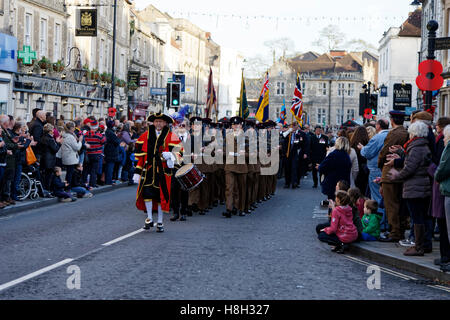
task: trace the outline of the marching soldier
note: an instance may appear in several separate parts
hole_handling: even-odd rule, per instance
[[[242,128],[244,120],[240,117],[234,117],[230,119],[232,130],[228,130],[226,139],[227,147],[225,170],[225,183],[226,187],[225,191],[226,201],[226,210],[223,214],[226,218],[231,218],[232,214],[237,214],[239,209],[239,216],[245,216],[246,181],[248,170],[247,164],[248,158],[246,147],[244,134]],[[232,150],[229,149],[233,146]]]
[[[258,186],[257,183],[257,178],[259,166],[250,162],[256,162],[258,158],[257,147],[255,150],[251,150],[249,157],[247,179],[246,201],[245,208],[245,213],[250,214],[255,208],[254,203],[255,205],[256,200],[255,198]],[[255,121],[245,120],[246,128],[246,137],[248,137],[250,141],[250,145],[256,142],[255,147],[257,146],[257,134],[255,129],[256,125]]]

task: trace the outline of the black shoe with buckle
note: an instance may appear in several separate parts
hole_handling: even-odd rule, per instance
[[[164,232],[164,225],[162,223],[158,223],[157,226],[157,232],[160,233]]]
[[[145,220],[145,224],[143,228],[143,229],[148,230],[152,227],[154,227],[154,222],[150,222],[150,220],[148,219]]]
[[[231,218],[232,216],[232,212],[228,210],[226,212],[222,213],[223,216],[227,218]]]

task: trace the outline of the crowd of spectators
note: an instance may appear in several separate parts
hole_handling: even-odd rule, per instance
[[[334,144],[327,145],[328,153],[322,161],[316,161],[321,180],[322,193],[328,197],[321,204],[329,206],[329,221],[316,227],[319,239],[333,246],[333,251],[344,252],[347,245],[355,241],[377,241],[397,243],[406,248],[404,256],[422,256],[433,251],[433,239],[439,239],[440,258],[434,261],[444,271],[450,271],[450,240],[448,231],[450,226],[450,144],[450,117],[441,117],[434,124],[432,115],[425,111],[414,112],[410,118],[410,122],[405,122],[405,115],[401,112],[392,111],[389,121],[383,119],[360,126],[343,128],[339,131]],[[311,153],[315,152],[312,146]]]
[[[0,209],[13,205],[18,201],[22,201],[23,186],[21,185],[22,173],[31,173],[42,187],[39,191],[40,197],[56,197],[64,202],[70,202],[82,197],[92,197],[92,189],[102,185],[113,185],[124,181],[133,186],[135,140],[147,129],[145,121],[127,121],[124,116],[120,120],[109,118],[102,118],[96,119],[93,115],[86,118],[79,117],[71,121],[65,121],[63,116],[57,119],[50,113],[40,109],[33,109],[33,119],[28,123],[7,115],[0,115],[0,174],[1,188]]]

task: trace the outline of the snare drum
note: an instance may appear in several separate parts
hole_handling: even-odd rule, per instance
[[[195,188],[200,185],[204,178],[204,176],[198,169],[194,164],[188,164],[183,166],[176,172],[175,177],[177,179],[181,186],[185,191],[189,191]]]

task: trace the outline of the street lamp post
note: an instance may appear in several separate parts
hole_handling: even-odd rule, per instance
[[[199,103],[198,98],[199,100],[199,88],[200,64],[200,54],[201,36],[201,32],[198,37],[199,41],[198,50],[198,62],[197,71],[196,96],[196,109],[195,114],[198,115]]]
[[[113,21],[113,34],[112,63],[112,69],[111,76],[112,74],[111,80],[112,78],[111,87],[111,103],[110,107],[114,107],[114,100],[115,80],[115,57],[116,37],[116,18],[117,4],[117,0],[114,0]]]
[[[435,55],[435,46],[436,32],[439,26],[438,22],[434,21],[436,20],[432,20],[428,22],[427,26],[428,32],[429,30],[428,37],[428,52],[427,59],[429,60],[433,60],[436,58]],[[424,110],[431,108],[432,104],[433,97],[432,95],[432,91],[426,91],[425,96],[425,101]]]

